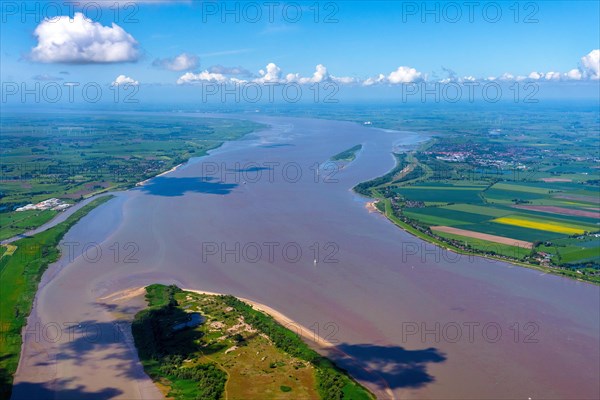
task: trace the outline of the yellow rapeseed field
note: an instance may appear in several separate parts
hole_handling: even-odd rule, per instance
[[[586,231],[583,229],[570,227],[561,225],[556,223],[544,222],[539,222],[533,221],[517,218],[506,217],[502,217],[493,220],[494,222],[522,227],[547,231],[568,234],[582,234]]]

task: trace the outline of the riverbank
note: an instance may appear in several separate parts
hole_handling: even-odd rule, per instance
[[[135,187],[138,187],[143,186],[153,179],[159,177],[160,177],[175,171],[179,168],[185,164],[186,163],[181,163],[177,165],[168,170],[161,173],[155,176],[142,181],[135,184]]]
[[[296,333],[303,339],[312,343],[323,349],[329,349],[335,346],[334,344],[315,334],[315,332],[297,322],[280,312],[271,307],[243,297],[236,297],[240,300],[250,305],[257,310],[265,313],[271,316],[277,322],[286,328],[292,330]],[[217,296],[226,294],[223,293],[219,293],[183,288],[182,290],[199,294]]]
[[[12,246],[11,253],[5,252],[0,260],[0,315],[0,327],[2,327],[2,340],[0,340],[0,374],[2,378],[0,382],[0,398],[6,398],[10,397],[13,376],[17,368],[22,350],[22,332],[32,308],[40,280],[48,266],[59,259],[61,253],[58,246],[66,232],[82,218],[94,209],[112,198],[107,196],[96,199],[78,210],[65,221],[41,233],[15,241]]]

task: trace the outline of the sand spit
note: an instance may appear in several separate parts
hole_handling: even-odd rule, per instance
[[[144,186],[146,184],[151,180],[157,177],[160,177],[175,171],[183,165],[185,163],[182,163],[175,166],[167,171],[161,173],[153,177],[147,179],[143,181],[136,183],[136,187]]]
[[[368,202],[365,205],[365,207],[370,213],[379,212],[379,211],[376,206],[379,200],[374,200],[376,201]]]
[[[319,346],[320,348],[329,349],[335,346],[334,344],[322,338],[306,327],[300,324],[278,311],[266,305],[244,298],[238,297],[238,299],[251,305],[255,309],[270,315],[276,321],[283,326],[293,331],[305,340],[313,343]],[[217,293],[183,288],[182,290],[205,295],[224,295],[221,293]]]

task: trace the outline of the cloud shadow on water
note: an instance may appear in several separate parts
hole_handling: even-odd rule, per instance
[[[329,351],[327,356],[342,368],[346,368],[358,380],[372,384],[374,388],[384,393],[389,389],[420,388],[435,381],[434,377],[428,373],[427,368],[430,363],[443,363],[447,356],[435,348],[408,350],[398,346],[387,346],[368,344],[357,344],[341,343]],[[129,379],[139,379],[147,377],[131,347],[132,338],[129,324],[122,320],[116,323],[87,320],[66,328],[70,339],[60,344],[54,359],[59,362],[63,360],[72,360],[76,366],[83,366],[90,362],[97,362],[101,364],[103,360],[110,360],[111,368],[115,375]],[[97,391],[87,391],[84,385],[78,384],[73,380],[55,380],[53,385],[24,382],[15,385],[13,392],[16,399],[36,398],[95,399],[112,399],[121,395],[123,391],[110,385]],[[50,368],[53,362],[35,364],[39,367]]]
[[[67,381],[55,381],[52,388],[45,384],[26,382],[19,383],[13,387],[13,399],[17,400],[22,399],[74,399],[106,400],[116,398],[124,392],[116,388],[107,387],[98,391],[87,391],[83,385],[78,385],[73,388],[65,388]]]
[[[274,169],[272,168],[266,167],[252,166],[254,167],[242,168],[232,169],[228,169],[229,172],[239,172],[243,173],[252,172],[261,172],[266,170],[270,171]]]
[[[64,341],[56,344],[56,350],[50,352],[47,361],[37,361],[31,366],[41,368],[45,371],[57,369],[56,363],[67,360],[73,362],[75,366],[84,366],[90,363],[97,363],[101,367],[111,366],[110,370],[115,376],[124,377],[128,380],[148,379],[136,355],[132,350],[133,339],[131,335],[129,323],[123,320],[112,322],[102,322],[95,320],[87,320],[69,325],[65,325],[61,337]],[[94,392],[86,387],[85,382],[78,382],[80,376],[73,378],[57,379],[47,383],[27,382],[21,382],[13,386],[13,400],[27,399],[110,399],[119,397],[124,393],[120,388],[111,386],[109,382],[102,388]],[[109,362],[103,365],[104,360]]]
[[[431,363],[440,363],[446,360],[446,355],[435,348],[430,348],[418,350],[408,350],[398,346],[386,346],[367,344],[353,344],[343,343],[335,347],[328,356],[338,364],[349,369],[353,376],[363,381],[370,382],[382,390],[391,389],[411,388],[415,389],[423,387],[430,383],[434,382],[435,378],[427,372],[427,365]]]
[[[157,177],[140,187],[142,191],[149,194],[158,196],[175,197],[182,196],[186,193],[197,193],[223,195],[229,194],[238,184],[226,183],[218,181],[214,178],[206,177],[184,177],[180,178],[168,177]]]
[[[285,143],[277,143],[275,144],[269,144],[261,146],[261,147],[266,148],[274,148],[287,147],[291,147],[295,146],[293,144]]]

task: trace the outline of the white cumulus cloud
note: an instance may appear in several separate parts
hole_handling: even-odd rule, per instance
[[[327,70],[327,69],[324,65],[320,64],[315,67],[315,71],[312,77],[303,77],[297,73],[294,74],[290,73],[286,75],[285,81],[288,83],[293,83],[291,82],[302,84],[319,83],[331,80]]]
[[[281,69],[277,65],[273,63],[269,63],[263,71],[263,69],[259,70],[260,77],[254,80],[257,83],[277,83],[281,82]]]
[[[306,78],[301,81],[301,83],[320,83],[329,79],[329,75],[327,69],[324,65],[320,64],[319,63],[316,67],[312,77],[310,78]]]
[[[177,80],[177,84],[181,85],[183,84],[200,83],[204,82],[221,83],[226,83],[228,80],[226,76],[222,74],[217,73],[213,73],[205,71],[196,74],[188,72],[183,75]]]
[[[404,66],[400,66],[396,71],[394,71],[388,75],[387,79],[391,84],[409,83],[414,82],[421,79],[422,74],[416,70],[416,69]]]
[[[376,77],[371,77],[363,81],[363,85],[365,86],[369,86],[384,82],[386,78],[385,77],[383,74],[380,74]]]
[[[210,69],[197,74],[188,71],[177,80],[177,84],[186,84],[198,82],[214,82],[228,84],[241,84],[250,82],[260,84],[288,84],[292,83],[301,85],[318,84],[329,82],[345,85],[361,84],[364,86],[370,86],[375,84],[384,83],[394,84],[415,82],[424,79],[423,75],[413,68],[405,67],[401,67],[387,76],[380,74],[377,76],[363,80],[352,77],[344,76],[337,76],[330,74],[326,66],[319,64],[315,67],[315,70],[311,76],[303,76],[298,73],[288,73],[284,75],[281,68],[274,63],[268,63],[265,68],[258,71],[258,77],[251,79],[253,74],[240,67],[236,68],[228,68],[222,67]],[[246,80],[235,77],[242,75],[239,71],[244,71],[244,75],[250,75],[250,79]]]
[[[34,34],[37,38],[39,44],[31,50],[30,56],[32,60],[47,63],[108,63],[136,61],[140,55],[137,42],[132,36],[119,26],[113,23],[111,27],[101,25],[88,19],[81,13],[75,13],[74,17],[62,16],[42,21],[35,29]]]
[[[179,71],[188,70],[196,68],[199,64],[199,58],[193,54],[183,53],[173,58],[155,59],[152,64],[153,66],[173,71]]]
[[[513,75],[509,73],[505,73],[497,79],[504,81],[510,81],[515,79],[514,75]]]
[[[578,69],[573,69],[571,70],[565,74],[565,78],[571,80],[578,80],[582,79],[582,74],[580,70]]]
[[[594,80],[600,79],[600,49],[595,49],[585,56],[581,58],[581,66],[580,68],[583,74],[588,78]]]
[[[119,75],[112,83],[113,86],[126,85],[132,85],[136,86],[139,85],[139,82],[130,77],[123,75]]]
[[[339,77],[331,75],[330,77],[332,81],[337,83],[344,84],[352,84],[357,82],[357,79],[352,77]]]
[[[552,72],[547,72],[544,76],[545,79],[555,81],[560,80],[561,76],[562,75],[558,72],[554,72],[550,71]]]

